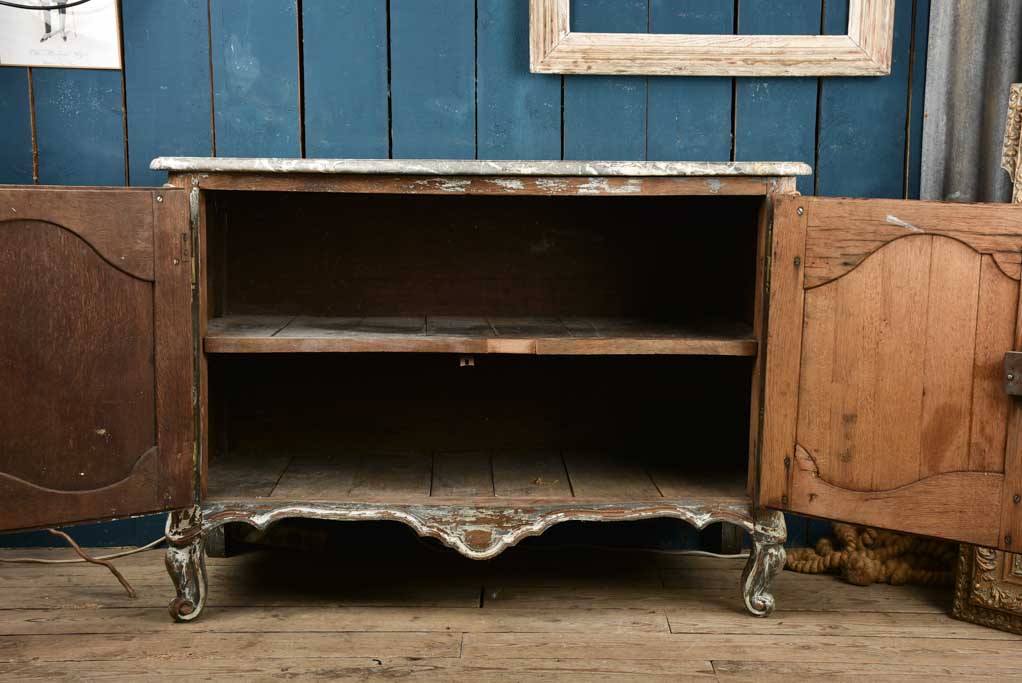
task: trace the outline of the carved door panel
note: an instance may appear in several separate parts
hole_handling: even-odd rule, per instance
[[[191,264],[187,196],[183,190],[0,187],[0,531],[117,517],[187,506],[194,502],[193,340],[191,306]]]
[[[1022,519],[1013,496],[1022,493],[1022,453],[1018,436],[1019,410],[1003,388],[1004,353],[1018,348],[1022,210],[1006,205],[968,205],[913,201],[785,197],[775,205],[770,273],[765,402],[758,500],[765,505],[799,513],[1009,549]]]

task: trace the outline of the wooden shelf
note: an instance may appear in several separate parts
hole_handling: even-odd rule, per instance
[[[378,451],[348,451],[326,456],[290,456],[286,454],[242,453],[214,459],[209,466],[208,499],[215,500],[266,498],[282,501],[381,502],[406,503],[470,501],[474,504],[506,505],[510,501],[541,501],[564,500],[618,502],[650,501],[745,500],[744,473],[687,473],[680,471],[684,464],[644,463],[632,454],[548,449],[522,451],[458,451],[454,452]]]
[[[757,343],[750,326],[735,322],[722,323],[686,324],[635,319],[579,318],[504,318],[419,316],[415,317],[333,317],[232,316],[210,320],[204,344],[207,353],[380,352],[415,352],[480,354],[491,353],[557,355],[651,354],[756,356]]]

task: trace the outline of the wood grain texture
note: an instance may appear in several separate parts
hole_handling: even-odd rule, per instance
[[[475,50],[475,5],[457,0],[441,0],[425,3],[414,0],[391,0],[390,13],[392,122],[391,120],[392,155],[397,158],[476,158]]]
[[[1004,463],[1004,484],[1001,502],[1001,519],[999,540],[1005,550],[1017,551],[1022,540],[1022,402],[1012,399],[1008,411],[1008,422]],[[1022,344],[1022,295],[1019,295],[1016,311],[1013,350],[1018,350]],[[1003,364],[1000,369],[1003,373]]]
[[[1016,281],[1020,278],[1022,255],[1022,216],[1017,210],[1007,209],[1002,205],[986,204],[961,205],[927,201],[869,200],[844,199],[813,204],[806,256],[806,287],[815,287],[842,275],[858,265],[870,254],[892,240],[916,234],[944,235],[966,243],[979,253],[991,255],[1004,273]]]
[[[799,513],[986,546],[998,546],[999,510],[995,502],[1001,498],[1004,477],[996,473],[968,472],[947,472],[919,479],[909,484],[884,490],[857,491],[829,484],[821,474],[813,457],[800,446],[796,446],[790,497],[791,510]]]
[[[484,195],[555,196],[628,196],[637,194],[675,196],[707,196],[763,195],[777,187],[780,178],[755,176],[730,178],[726,177],[697,178],[693,177],[647,178],[554,176],[538,177],[401,176],[384,175],[368,179],[358,175],[344,176],[292,175],[285,177],[252,173],[232,173],[228,176],[221,174],[205,174],[194,176],[197,186],[206,190],[227,189],[240,191],[251,190],[266,190],[290,192],[321,192],[373,194]],[[190,183],[190,175],[175,175],[173,184]]]
[[[752,322],[752,333],[756,339],[765,341],[767,334],[767,318],[769,265],[775,205],[775,199],[782,194],[778,192],[761,203],[757,219],[756,261],[751,308],[748,315]],[[765,388],[765,370],[766,364],[765,343],[758,346],[751,377],[749,424],[748,474],[746,482],[747,492],[754,500],[758,500],[760,457],[760,447],[762,436]],[[799,528],[789,522],[789,539],[793,538],[792,528]]]
[[[389,153],[388,77],[387,70],[387,3],[356,0],[304,0],[301,5],[302,23],[304,121],[306,153],[309,157],[344,157],[387,158]]]
[[[123,185],[126,178],[124,124],[121,77],[119,71],[79,69],[33,68],[33,86],[36,136],[39,158],[39,182],[43,184],[76,185]]]
[[[322,456],[299,450],[293,456],[274,450],[252,449],[214,460],[210,469],[209,500],[217,501],[268,498],[286,501],[355,501],[478,505],[486,507],[533,504],[537,502],[661,500],[746,501],[741,472],[691,472],[676,462],[646,454],[548,448],[415,452],[410,450],[356,449],[342,445]]]
[[[773,233],[769,274],[769,302],[766,348],[763,427],[759,466],[758,504],[770,507],[787,507],[789,469],[784,462],[793,456],[799,401],[799,369],[801,356],[803,303],[804,299],[803,280],[804,268],[795,264],[795,259],[805,262],[806,212],[799,216],[798,210],[808,207],[807,198],[780,196],[774,198]]]
[[[1003,361],[1005,349],[1015,349],[1019,285],[1003,274],[989,255],[983,255],[981,263],[976,327],[975,370],[973,375],[971,427],[968,470],[993,472],[1004,471],[1008,420],[1013,401],[1002,390]]]
[[[131,115],[127,117],[129,180],[131,185],[158,186],[166,182],[166,173],[150,170],[149,163],[153,158],[167,154],[212,155],[212,114],[210,73],[208,0],[177,0],[155,3],[144,0],[128,0],[120,4],[124,43],[124,73],[126,106]]]
[[[81,491],[66,491],[38,486],[25,480],[0,473],[0,531],[31,529],[57,526],[79,522],[104,520],[160,510],[159,450],[154,447],[141,454],[132,467],[119,479],[106,486]],[[108,468],[109,464],[100,465]]]
[[[528,73],[529,47],[528,4],[524,2],[507,2],[503,0],[478,0],[476,25],[477,55],[476,63],[477,139],[477,159],[552,159],[560,157],[561,133],[561,77],[548,75],[539,76]]]
[[[977,363],[975,356],[977,337],[989,335],[989,329],[980,330],[977,326],[979,290],[979,275],[982,258],[966,245],[942,238],[932,238],[929,280],[930,304],[927,308],[926,334],[923,342],[925,351],[923,397],[921,453],[919,477],[953,471],[968,471],[970,464],[970,426],[973,396],[972,392]],[[1018,300],[1018,291],[1015,286],[1007,289],[1006,304]],[[1003,471],[1003,462],[994,462],[994,471]],[[897,404],[890,404],[891,412],[898,411]],[[1003,334],[997,334],[995,340],[1003,339]]]
[[[298,46],[297,0],[265,0],[257,5],[241,0],[210,0],[210,20],[213,93],[216,151],[221,156],[262,156],[301,157]]]
[[[490,454],[473,452],[438,452],[433,455],[432,470],[432,483],[429,495],[439,497],[474,497],[495,495],[495,474]]]
[[[288,318],[277,316],[240,316],[213,319],[203,345],[206,353],[385,352],[551,354],[557,355],[587,354],[681,354],[755,356],[758,345],[748,326],[738,323],[706,328],[638,320],[587,319],[543,320],[532,319],[424,317],[410,318]]]
[[[647,91],[645,79],[589,75],[564,78],[563,123],[563,159],[618,160],[646,158],[646,129]],[[648,24],[648,0],[575,0],[572,9],[572,28],[581,32],[592,26],[611,27],[613,31],[632,32],[645,32]]]
[[[4,135],[0,137],[0,157],[6,161],[0,166],[0,183],[11,184],[31,184],[33,180],[33,143],[32,139],[29,82],[29,69],[7,67],[0,70],[0,123],[4,130]]]
[[[831,485],[857,491],[883,490],[906,485],[936,473],[970,470],[970,451],[988,452],[995,444],[970,442],[977,336],[984,336],[984,347],[1004,338],[1004,324],[995,326],[992,340],[989,328],[977,328],[981,257],[965,244],[952,239],[919,235],[890,242],[848,275],[806,292],[798,430],[798,442],[816,459],[822,478]],[[1017,302],[1018,286],[1009,286],[1000,307]],[[992,471],[1003,471],[1003,458],[991,458]]]
[[[5,676],[29,680],[118,677],[144,681],[165,679],[170,671],[196,678],[231,680],[281,677],[392,678],[413,681],[627,681],[707,679],[772,681],[849,677],[917,681],[981,681],[1013,679],[1022,673],[1012,658],[1020,640],[1015,636],[948,618],[946,593],[916,586],[852,586],[831,577],[783,573],[775,582],[779,609],[774,618],[753,620],[734,609],[733,590],[742,561],[685,557],[660,553],[560,548],[524,548],[485,564],[464,561],[402,537],[394,552],[308,556],[298,582],[292,556],[281,550],[207,561],[218,588],[210,594],[209,617],[187,625],[170,623],[162,604],[167,585],[162,552],[148,552],[118,561],[141,595],[129,604],[97,569],[80,565],[5,565],[0,628],[8,658],[0,667]],[[314,634],[311,644],[345,649],[341,657],[305,650],[296,658],[257,634],[285,631],[284,645]],[[470,645],[485,651],[471,657],[438,650],[445,641],[419,636],[452,634],[487,637]],[[165,645],[182,638],[200,654],[182,658]],[[71,555],[66,549],[39,549],[32,553],[53,560]],[[201,652],[204,637],[213,637],[214,648],[206,655]],[[2,558],[24,555],[24,551],[6,550]]]
[[[152,198],[149,191],[121,190],[86,188],[67,189],[55,188],[0,188],[0,230],[6,221],[13,219],[43,221],[69,230],[87,243],[102,259],[115,268],[136,278],[147,280],[154,280]]]
[[[108,486],[129,475],[137,460],[156,444],[155,423],[153,351],[153,285],[112,268],[72,232],[55,225],[26,220],[3,224],[3,269],[3,342],[4,353],[3,380],[5,402],[0,472],[45,488],[63,491],[87,490]],[[127,234],[136,226],[122,222],[114,230]]]
[[[665,35],[645,34],[630,28],[631,33],[589,33],[569,19],[569,7],[574,11],[581,8],[568,0],[532,0],[531,70],[535,73],[565,73],[691,76],[850,76],[885,75],[890,72],[894,9],[894,0],[850,0],[847,34],[840,36],[801,35],[797,36]]]
[[[728,77],[706,77],[702,78],[656,78],[648,80],[647,129],[647,158],[669,160],[730,160],[731,149],[732,79]],[[734,27],[734,5],[711,0],[649,0],[649,33],[730,34]]]
[[[494,495],[499,497],[514,498],[570,498],[572,494],[566,467],[560,452],[552,449],[546,450],[497,451],[492,456]]]
[[[989,500],[1007,496],[1011,479],[1000,451],[1006,440],[1009,454],[1014,442],[1009,401],[1000,390],[999,359],[1015,344],[1019,285],[997,256],[1022,234],[1015,216],[1003,207],[890,201],[811,200],[807,206],[808,225],[801,362],[798,372],[797,467],[793,467],[789,496],[792,511],[992,546],[1005,541],[998,537],[1000,514],[992,515]],[[890,233],[888,225],[908,234]]]
[[[0,445],[0,527],[10,529],[132,515],[186,505],[194,499],[192,372],[190,247],[187,243],[187,201],[184,193],[170,191],[38,189],[23,190],[3,189],[4,206],[20,219],[0,223],[5,234],[1,273],[6,274],[0,303],[5,321],[0,344],[9,354],[1,382],[9,389]],[[147,263],[148,278],[130,274],[116,261],[105,259],[84,237],[101,244],[136,245]]]
[[[163,509],[188,507],[197,501],[196,491],[200,473],[196,418],[197,406],[196,374],[198,350],[194,330],[192,276],[193,238],[189,221],[189,198],[186,190],[162,189],[153,193],[156,280],[154,298],[156,436],[160,454],[158,498]]]
[[[634,500],[652,500],[662,498],[662,494],[643,465],[614,455],[592,451],[569,450],[563,453],[573,495],[580,498],[608,498],[625,501]]]

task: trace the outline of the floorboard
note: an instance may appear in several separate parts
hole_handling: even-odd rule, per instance
[[[1022,677],[1022,638],[949,618],[950,590],[902,586],[855,587],[832,577],[783,573],[774,584],[779,611],[765,620],[748,617],[741,607],[737,580],[744,561],[664,553],[530,544],[512,550],[490,562],[471,562],[431,544],[410,539],[385,550],[353,544],[334,554],[276,548],[209,560],[210,605],[198,623],[173,624],[164,609],[173,591],[159,550],[116,561],[140,596],[129,600],[105,569],[88,565],[0,564],[0,677],[25,680],[82,679],[163,680],[172,676],[220,680],[298,678],[346,680],[381,679],[467,681],[663,681],[922,680],[1008,680]],[[0,558],[30,556],[54,559],[72,556],[64,549],[0,550]],[[476,486],[477,472],[454,466],[445,481]]]
[[[659,461],[655,470],[634,453],[546,449],[505,451],[381,451],[340,448],[324,456],[289,455],[270,452],[241,453],[214,459],[209,468],[208,496],[214,500],[263,497],[292,501],[338,501],[393,500],[407,503],[428,502],[428,498],[444,498],[448,502],[462,499],[469,504],[488,497],[497,506],[510,497],[522,502],[577,498],[614,502],[661,500],[700,500],[743,499],[746,495],[742,473],[699,472],[683,467],[668,468]]]

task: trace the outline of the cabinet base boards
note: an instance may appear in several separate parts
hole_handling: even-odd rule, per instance
[[[612,503],[573,500],[549,502],[529,501],[520,505],[511,500],[499,503],[443,505],[360,502],[290,502],[241,500],[214,502],[172,513],[166,527],[168,540],[167,567],[178,593],[169,606],[170,613],[177,621],[191,621],[199,616],[206,602],[207,582],[203,548],[206,536],[227,523],[242,522],[261,530],[278,521],[296,517],[342,521],[396,521],[406,524],[423,537],[433,537],[467,557],[482,560],[492,558],[527,537],[539,535],[557,523],[576,521],[599,522],[640,520],[660,517],[680,519],[700,529],[714,522],[727,522],[740,527],[750,535],[753,547],[741,579],[742,593],[747,610],[758,617],[772,613],[775,604],[768,585],[784,566],[786,530],[783,513],[755,509],[749,500],[663,501]]]

